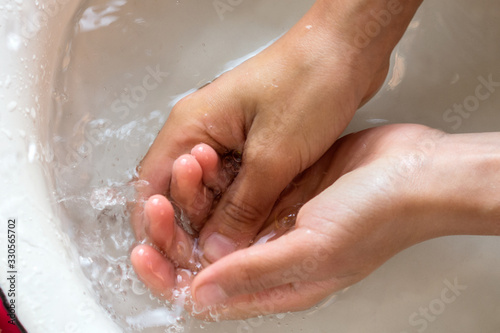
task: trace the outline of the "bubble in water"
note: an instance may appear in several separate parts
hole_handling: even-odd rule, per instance
[[[273,240],[279,237],[289,231],[293,229],[295,225],[298,212],[300,208],[303,204],[298,204],[293,206],[289,207],[283,211],[276,217],[273,225],[271,230],[265,234],[261,234],[252,244],[253,245],[263,244]]]
[[[116,191],[116,189],[108,187],[104,187],[102,188],[98,188],[94,189],[91,195],[90,199],[90,203],[93,209],[103,211],[106,207],[110,206],[121,205],[125,205],[126,201],[125,197]]]
[[[280,313],[282,314],[277,314],[275,315],[277,319],[281,320],[285,318],[286,317],[286,313]]]
[[[303,205],[304,204],[297,204],[288,208],[280,214],[280,215],[276,220],[276,228],[280,229],[284,228],[285,229],[289,229],[295,226],[296,221],[298,212]]]
[[[231,151],[223,156],[222,159],[222,163],[223,169],[227,172],[233,177],[235,177],[239,172],[241,166],[242,160],[242,153],[238,151]]]
[[[131,290],[137,295],[142,295],[149,291],[148,290],[144,283],[140,281],[137,279],[133,279],[132,282],[132,286]]]

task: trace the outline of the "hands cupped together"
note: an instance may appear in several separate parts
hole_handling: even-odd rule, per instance
[[[449,234],[500,234],[500,200],[494,185],[499,179],[498,134],[451,135],[420,125],[393,125],[371,129],[337,139],[359,107],[377,91],[385,78],[390,52],[409,21],[420,1],[401,15],[403,29],[395,34],[390,28],[385,39],[383,34],[361,53],[350,45],[348,31],[331,32],[320,21],[331,23],[335,12],[353,21],[354,14],[342,15],[342,7],[336,1],[332,11],[325,10],[327,1],[318,1],[308,14],[291,30],[269,48],[178,103],[141,164],[139,178],[148,184],[137,189],[140,203],[133,208],[132,221],[137,238],[146,241],[132,251],[131,260],[138,275],[154,293],[168,300],[179,299],[179,289],[187,293],[185,309],[203,319],[234,319],[305,309],[314,305],[332,293],[361,280],[399,251],[424,240]]]

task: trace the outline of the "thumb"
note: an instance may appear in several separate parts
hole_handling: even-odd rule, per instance
[[[331,256],[327,247],[318,242],[320,235],[315,235],[313,231],[297,229],[275,240],[265,244],[261,244],[235,252],[225,257],[201,271],[195,279],[192,286],[194,299],[200,306],[207,306],[219,304],[241,295],[247,295],[261,292],[270,289],[284,289],[278,287],[289,284],[302,284],[306,282],[318,282],[327,277],[322,275],[320,267],[328,266],[327,262]],[[289,286],[283,290],[294,293],[293,285]]]
[[[241,167],[235,179],[222,196],[220,200],[216,205],[212,214],[205,224],[200,234],[200,246],[203,251],[202,261],[206,266],[233,252],[238,249],[246,248],[255,237],[268,217],[274,205],[281,193],[298,172],[292,168],[288,162],[284,163],[282,154],[261,154],[257,156],[246,151],[243,155]]]

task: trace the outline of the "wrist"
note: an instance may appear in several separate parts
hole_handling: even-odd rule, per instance
[[[329,77],[334,80],[338,79],[337,69],[340,61],[342,66],[350,71],[352,86],[358,93],[357,99],[360,105],[364,103],[376,93],[385,80],[388,71],[390,58],[392,51],[403,35],[407,27],[423,0],[354,0],[350,1],[340,0],[318,0],[311,9],[297,25],[290,32],[297,36],[308,36],[309,40],[306,44],[305,56],[320,57],[320,62],[326,67],[324,72],[328,73],[328,68],[332,69]],[[310,31],[307,32],[305,27],[309,27]]]
[[[500,184],[500,133],[482,133],[478,134],[461,134],[445,135],[436,147],[430,164],[426,171],[424,185],[419,195],[420,200],[416,200],[425,216],[424,224],[430,232],[427,238],[449,235],[500,235],[500,192],[498,188]]]

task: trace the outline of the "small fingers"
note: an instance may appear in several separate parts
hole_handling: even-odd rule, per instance
[[[232,164],[238,163],[237,161],[230,165],[222,161],[216,151],[208,145],[203,143],[197,145],[191,150],[191,154],[185,154],[180,157],[174,162],[172,179],[170,191],[173,200],[182,208],[182,212],[186,215],[190,225],[195,231],[199,231],[208,217],[220,194],[224,192],[232,181],[235,175],[234,168],[240,167]],[[225,160],[233,160],[230,156],[226,156]]]
[[[205,186],[209,188],[217,195],[225,191],[232,180],[232,178],[223,168],[222,162],[217,153],[213,148],[206,144],[201,143],[195,146],[191,151],[191,155],[193,155],[199,163],[203,171],[203,182]]]
[[[194,240],[176,223],[175,219],[174,210],[170,202],[163,195],[155,195],[148,200],[145,206],[145,212],[148,225],[149,236],[152,242],[161,249],[170,260],[177,266],[193,269],[196,269],[196,258],[193,258]]]
[[[213,193],[203,185],[202,181],[204,173],[200,164],[194,156],[187,154],[178,158],[174,163],[172,181],[170,191],[173,200],[183,209],[183,213],[187,215],[191,225],[195,230],[199,230],[211,207],[213,198]]]
[[[139,277],[151,290],[156,295],[162,295],[167,298],[171,297],[172,291],[176,284],[175,277],[176,279],[175,269],[172,263],[162,256],[160,253],[150,246],[146,245],[139,245],[132,250],[131,257],[131,261],[135,271]]]
[[[166,258],[161,255],[157,250],[150,246],[146,245],[139,245],[132,250],[131,257],[131,261],[135,271],[139,278],[146,284],[153,294],[159,297],[170,301],[174,301],[174,296],[178,297],[180,295],[174,295],[173,291],[188,288],[192,281],[193,275],[190,271],[183,269],[176,269],[173,264]],[[186,299],[182,301],[188,301]]]

